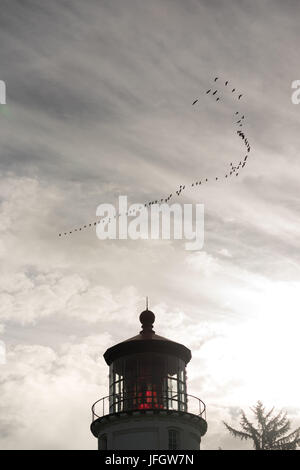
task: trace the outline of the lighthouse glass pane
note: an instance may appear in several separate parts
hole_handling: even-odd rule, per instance
[[[153,409],[167,409],[187,411],[185,363],[177,357],[154,353],[139,353],[133,356],[127,356],[121,359],[116,360],[110,367],[110,413],[138,409],[142,410]]]

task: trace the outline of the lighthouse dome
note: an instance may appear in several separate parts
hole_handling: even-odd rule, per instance
[[[184,361],[185,365],[191,360],[191,351],[186,346],[156,334],[152,327],[155,320],[155,314],[147,309],[140,313],[139,319],[142,325],[142,329],[139,334],[113,346],[105,351],[104,358],[108,366],[117,359],[128,355],[147,352],[150,353],[159,353],[176,357]]]

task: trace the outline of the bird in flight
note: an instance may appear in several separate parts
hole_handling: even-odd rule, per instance
[[[213,94],[214,96],[217,92],[217,91],[216,89],[215,92]]]
[[[218,78],[217,76],[214,80],[216,82]]]
[[[197,99],[191,104],[194,105],[198,102],[198,99]]]
[[[206,94],[210,93],[211,89],[209,89],[206,93]]]
[[[235,91],[235,87],[233,90],[232,88],[232,92],[233,92]]]
[[[228,81],[226,81],[225,83],[226,87],[228,85]]]
[[[239,100],[243,95],[241,93],[238,97]]]

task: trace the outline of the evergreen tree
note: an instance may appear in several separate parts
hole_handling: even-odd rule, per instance
[[[227,423],[223,422],[226,427],[234,437],[238,437],[242,440],[252,439],[255,450],[296,450],[297,446],[300,445],[300,427],[290,433],[288,433],[291,427],[290,421],[287,418],[287,414],[281,410],[279,413],[274,415],[274,407],[268,412],[266,412],[262,402],[258,401],[254,408],[251,408],[255,416],[257,423],[256,428],[254,425],[245,415],[244,411],[241,412],[241,419],[240,424],[242,429],[238,430],[231,427]]]

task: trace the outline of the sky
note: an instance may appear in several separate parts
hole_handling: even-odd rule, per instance
[[[6,82],[6,104],[0,105],[0,213],[0,339],[6,347],[6,362],[0,365],[0,449],[96,449],[96,441],[89,429],[92,403],[108,393],[108,369],[102,356],[107,348],[140,332],[138,317],[145,306],[145,296],[149,296],[151,309],[156,314],[155,331],[192,349],[192,359],[187,369],[188,392],[206,402],[208,430],[201,443],[201,449],[250,449],[252,444],[232,438],[223,426],[223,420],[237,428],[241,408],[251,416],[250,407],[261,399],[267,407],[286,410],[294,428],[300,424],[299,389],[299,336],[300,278],[299,255],[300,216],[299,182],[300,106],[292,103],[291,83],[300,78],[298,45],[300,6],[298,0],[229,0],[225,2],[214,0],[112,0],[54,0],[50,2],[2,0],[0,18],[0,79]],[[57,234],[94,221],[99,203],[118,204],[118,195],[126,195],[131,203],[143,203],[205,176],[210,183],[181,194],[181,203],[204,204],[204,245],[200,251],[186,251],[183,240],[98,240],[94,228],[60,238]],[[215,176],[224,175],[231,161],[238,161],[245,153],[233,127],[232,115],[237,107],[245,116],[245,127],[251,146],[249,162],[236,179],[214,181]],[[219,103],[204,96],[216,76],[223,85],[222,99]],[[241,101],[233,100],[224,88],[225,79],[243,94]]]

